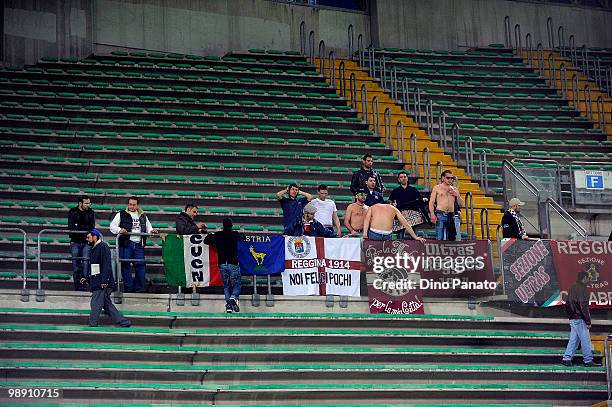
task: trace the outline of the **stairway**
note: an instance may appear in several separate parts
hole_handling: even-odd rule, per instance
[[[213,405],[258,405],[307,404],[311,406],[327,403],[343,406],[407,404],[418,405],[438,403],[454,406],[476,405],[587,406],[606,398],[605,368],[586,368],[579,365],[567,368],[559,364],[567,338],[567,323],[561,320],[444,315],[386,315],[245,313],[232,315],[209,313],[123,311],[133,322],[133,328],[86,327],[87,310],[59,309],[0,308],[0,330],[2,337],[0,362],[4,378],[0,387],[41,387],[62,389],[62,403],[122,403],[148,405],[159,403]],[[609,329],[609,322],[594,323],[593,334]]]

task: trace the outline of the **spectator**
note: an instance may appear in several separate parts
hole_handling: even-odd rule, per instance
[[[352,194],[355,195],[358,189],[366,189],[366,182],[369,177],[374,177],[375,181],[375,190],[383,195],[384,191],[384,185],[380,176],[378,172],[377,172],[372,169],[373,163],[373,157],[369,154],[364,154],[363,159],[362,168],[354,172],[352,176],[350,189]]]
[[[455,220],[456,204],[460,207],[465,206],[458,189],[453,186],[456,179],[450,170],[444,170],[441,176],[441,182],[433,188],[429,202],[429,209],[431,221],[436,224],[436,240],[450,240],[454,241],[460,232],[457,227]]]
[[[100,231],[96,229],[92,229],[86,236],[87,243],[92,247],[89,254],[90,258],[89,266],[85,268],[85,274],[80,280],[81,284],[85,285],[89,280],[89,286],[92,293],[91,302],[91,307],[89,319],[89,326],[94,327],[98,326],[98,320],[103,307],[113,323],[122,327],[131,327],[131,322],[122,315],[115,307],[110,297],[115,287],[115,282],[113,277],[111,253],[109,247],[102,239],[102,235]]]
[[[364,220],[369,207],[365,205],[366,195],[365,190],[358,190],[355,196],[356,202],[350,204],[347,208],[344,218],[344,225],[350,230],[350,235],[355,237],[359,235],[363,230]]]
[[[118,241],[120,259],[125,259],[121,265],[121,271],[123,279],[125,292],[143,292],[145,281],[145,262],[144,247],[146,243],[146,237],[137,235],[125,235],[129,233],[157,233],[157,230],[153,229],[149,220],[140,207],[138,198],[134,197],[129,197],[127,208],[118,212],[115,216],[110,225],[110,231],[116,235],[121,235]],[[131,264],[134,264],[135,275],[132,279],[131,268]]]
[[[405,227],[408,233],[414,240],[425,241],[425,239],[419,237],[415,234],[407,220],[404,218],[397,208],[389,204],[379,204],[370,208],[367,212],[364,222],[363,237],[373,240],[378,240],[383,241],[392,239],[392,227],[394,219],[398,219],[401,224]]]
[[[292,183],[285,189],[283,189],[276,193],[276,197],[280,204],[283,211],[283,218],[284,234],[290,236],[299,235],[301,228],[301,224],[303,213],[303,208],[313,199],[312,195],[300,190],[297,184]],[[303,198],[297,198],[299,194],[305,195]],[[287,193],[287,197],[283,196]]]
[[[408,174],[404,171],[399,171],[397,178],[399,186],[392,190],[389,200],[403,215],[414,230],[416,226],[423,224],[426,220],[425,215],[426,213],[424,209],[425,204],[419,191],[415,188],[409,185],[408,178]],[[405,235],[405,229],[401,223],[396,219],[393,226],[393,232],[398,231],[398,239],[404,239]]]
[[[565,300],[565,307],[570,323],[570,336],[562,362],[564,366],[572,366],[572,358],[580,343],[583,358],[584,366],[590,367],[601,366],[593,362],[593,355],[590,337],[591,319],[589,309],[589,291],[586,285],[590,278],[588,271],[580,271],[577,275],[576,282],[570,288]]]
[[[367,178],[366,185],[366,199],[365,204],[369,207],[377,204],[384,203],[384,199],[383,194],[376,190],[376,181],[375,177],[371,176]]]
[[[502,222],[503,238],[527,239],[528,238],[520,217],[520,208],[526,204],[516,197],[509,200],[509,209],[504,214],[502,218]]]
[[[240,312],[239,303],[239,298],[241,290],[241,277],[238,256],[238,243],[241,239],[241,235],[237,232],[233,230],[233,224],[231,218],[223,218],[223,231],[218,231],[213,234],[207,234],[203,242],[208,245],[215,245],[218,255],[218,262],[222,277],[224,293],[226,304],[225,308],[227,313]]]
[[[328,189],[326,185],[322,184],[318,186],[318,198],[312,199],[311,204],[315,206],[317,210],[315,214],[315,219],[328,229],[333,231],[335,225],[337,237],[341,237],[341,230],[340,221],[337,215],[337,208],[335,203],[332,199],[327,199],[328,193]]]
[[[181,212],[176,219],[176,228],[177,234],[186,235],[205,233],[207,233],[207,229],[204,222],[195,222],[195,217],[198,213],[198,206],[192,203],[185,205],[184,212]]]
[[[332,229],[324,227],[322,224],[315,219],[315,215],[317,211],[317,209],[311,202],[304,207],[303,214],[303,218],[301,231],[298,235],[310,236],[315,237],[327,237],[329,238],[337,236]]]
[[[86,234],[84,233],[79,234],[73,233],[69,235],[70,239],[70,251],[72,259],[73,275],[74,289],[77,291],[85,291],[88,289],[81,283],[81,279],[84,275],[86,264],[85,259],[89,258],[90,247],[87,243]],[[86,195],[79,196],[78,205],[70,209],[68,213],[68,229],[79,231],[89,231],[95,228],[95,214],[91,207],[91,199]]]

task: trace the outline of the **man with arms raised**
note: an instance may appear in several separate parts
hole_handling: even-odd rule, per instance
[[[300,234],[302,225],[303,209],[314,197],[310,194],[300,190],[297,184],[293,183],[288,186],[288,187],[277,192],[276,197],[280,204],[283,211],[283,222],[284,230],[283,234],[289,236],[295,236]],[[297,198],[299,194],[305,195],[303,198]]]
[[[391,240],[392,236],[392,228],[394,219],[398,219],[400,223],[404,226],[408,234],[415,240],[424,242],[425,239],[417,236],[408,222],[401,214],[397,208],[389,204],[378,204],[369,208],[365,216],[363,232],[363,237],[373,240]]]

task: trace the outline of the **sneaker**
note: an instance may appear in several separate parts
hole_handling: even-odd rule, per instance
[[[592,361],[591,362],[585,363],[584,364],[585,367],[601,367],[602,365],[598,363],[596,363]]]
[[[569,367],[573,366],[572,361],[570,360],[562,360],[562,365],[565,366]]]
[[[237,313],[240,312],[239,304],[237,299],[232,297],[231,299],[230,297],[230,302],[232,310]]]
[[[225,309],[227,314],[228,313],[232,313],[233,311],[233,309],[231,305],[230,304],[226,304]]]

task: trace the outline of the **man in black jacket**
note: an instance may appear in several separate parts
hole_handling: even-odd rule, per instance
[[[84,286],[79,282],[84,275],[85,261],[89,256],[90,247],[87,243],[85,233],[70,233],[70,251],[72,259],[74,289],[77,291],[86,291],[87,287]],[[95,214],[91,207],[91,200],[87,195],[79,196],[78,205],[70,209],[68,213],[68,229],[78,231],[89,231],[95,228]]]
[[[504,214],[502,218],[502,222],[503,238],[527,239],[528,238],[519,215],[521,208],[525,203],[516,198],[512,198],[509,202],[509,209]]]
[[[204,222],[195,222],[194,218],[198,213],[198,207],[194,204],[190,203],[185,206],[184,212],[181,212],[176,219],[176,228],[177,234],[186,235],[196,234],[207,233],[207,229]]]
[[[419,191],[415,188],[409,185],[407,171],[399,171],[397,178],[399,186],[393,189],[389,197],[389,201],[400,211],[415,231],[417,226],[422,224],[430,218],[425,218],[426,211],[425,208],[425,203]],[[395,218],[393,225],[393,231],[398,233],[398,239],[404,239],[407,231],[399,221]]]
[[[104,308],[114,324],[124,327],[131,327],[131,322],[122,315],[116,308],[111,300],[110,295],[115,288],[115,284],[113,275],[111,254],[109,246],[103,241],[101,232],[96,229],[92,229],[86,236],[88,244],[92,247],[90,253],[90,263],[86,270],[86,276],[80,279],[83,285],[89,280],[89,286],[92,293],[91,302],[91,309],[89,319],[89,325],[93,327],[98,326],[100,311]]]
[[[593,362],[593,356],[589,331],[591,327],[591,321],[589,309],[589,291],[586,286],[590,277],[588,271],[580,271],[577,276],[575,284],[570,287],[565,303],[565,307],[570,323],[571,330],[569,341],[561,364],[567,366],[572,366],[572,358],[580,343],[582,351],[584,366],[590,367],[599,365]]]
[[[331,229],[327,228],[315,219],[315,214],[317,210],[316,206],[310,203],[304,207],[301,231],[298,235],[310,236],[315,237],[338,237],[336,233]]]
[[[223,231],[218,231],[213,234],[207,234],[203,242],[208,245],[214,245],[217,250],[219,268],[222,276],[224,293],[226,304],[226,313],[240,312],[239,303],[239,297],[241,290],[241,277],[238,256],[238,243],[242,237],[237,231],[233,231],[233,224],[231,218],[223,218]]]
[[[369,177],[374,177],[376,182],[375,187],[376,191],[382,194],[384,193],[384,185],[381,178],[380,174],[372,169],[373,163],[373,157],[369,154],[365,154],[363,157],[363,161],[362,168],[354,172],[352,176],[350,188],[352,195],[355,195],[358,190],[362,189],[364,190],[368,188],[366,184]]]

